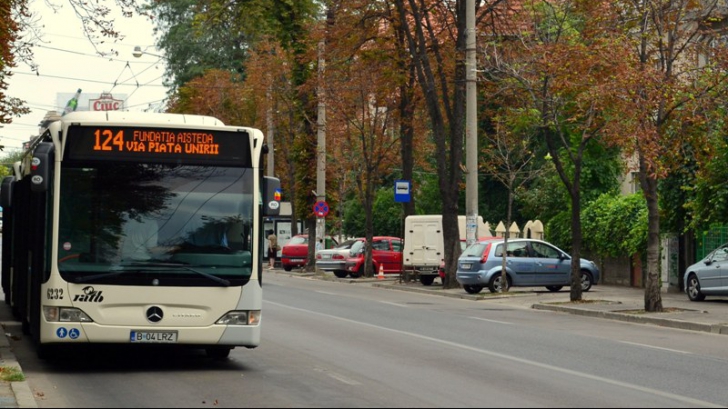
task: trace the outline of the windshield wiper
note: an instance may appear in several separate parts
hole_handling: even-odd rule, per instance
[[[99,279],[116,276],[132,272],[137,273],[144,271],[139,267],[165,268],[176,267],[170,270],[183,269],[195,273],[218,283],[228,288],[231,284],[228,280],[191,268],[184,264],[180,263],[150,262],[147,263],[134,263],[130,265],[126,265],[118,266],[119,270],[113,271],[106,273],[91,276],[77,277],[75,280],[76,283],[82,283]]]
[[[165,262],[156,263],[152,263],[144,263],[141,265],[152,267],[158,267],[162,268],[167,267],[174,267],[186,270],[200,275],[218,283],[228,288],[231,284],[230,281],[208,273],[194,269],[182,263],[163,263]]]
[[[133,272],[134,273],[138,273],[143,271],[138,268],[132,269],[125,269],[123,265],[120,269],[113,271],[105,273],[89,276],[76,277],[74,281],[77,283],[83,283],[99,279],[116,276],[124,274]]]

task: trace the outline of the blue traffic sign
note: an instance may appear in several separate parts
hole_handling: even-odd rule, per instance
[[[396,180],[395,183],[395,203],[407,203],[411,202],[411,182],[408,180]]]

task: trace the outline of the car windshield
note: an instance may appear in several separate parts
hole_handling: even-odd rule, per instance
[[[359,252],[364,250],[365,242],[364,240],[360,240],[354,242],[351,248],[351,252],[352,254],[356,254]]]
[[[358,242],[359,241],[353,240],[349,240],[335,247],[335,249],[343,250],[350,249],[354,246],[354,244]]]
[[[288,244],[295,245],[307,244],[308,242],[308,238],[304,236],[296,236],[291,239]]]
[[[234,279],[246,280],[252,274],[253,236],[252,226],[254,206],[252,200],[253,172],[242,168],[231,168],[104,162],[79,166],[64,162],[60,201],[58,268],[65,279],[74,282],[92,277],[104,283],[136,285],[152,282],[151,277],[173,285],[197,285],[208,274]]]
[[[488,243],[479,242],[474,244],[469,247],[462,253],[462,257],[481,257],[483,254]]]

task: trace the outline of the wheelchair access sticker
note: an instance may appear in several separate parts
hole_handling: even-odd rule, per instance
[[[75,340],[79,338],[80,336],[80,330],[73,328],[69,330],[63,327],[60,327],[56,332],[57,337],[61,339],[64,339],[68,337],[70,339]]]

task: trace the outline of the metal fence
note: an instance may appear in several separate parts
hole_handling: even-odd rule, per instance
[[[728,243],[728,225],[721,226],[714,226],[708,231],[703,233],[703,235],[698,237],[697,243],[696,254],[697,260],[701,260],[716,248],[724,244]]]

